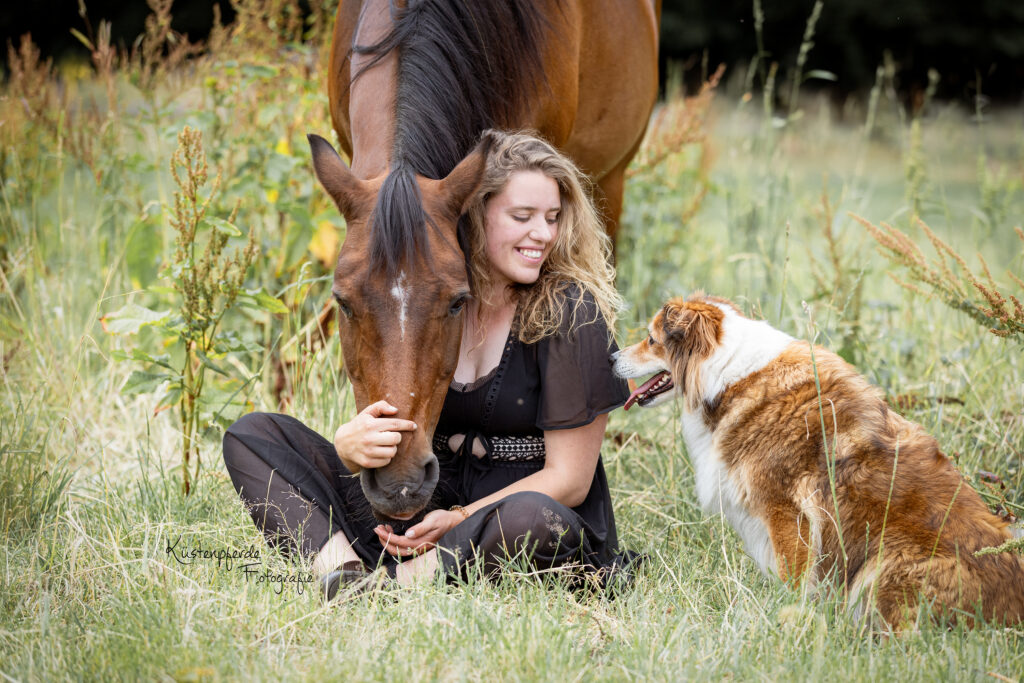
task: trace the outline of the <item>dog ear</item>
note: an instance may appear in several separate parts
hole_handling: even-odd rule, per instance
[[[709,356],[720,339],[721,331],[722,311],[716,306],[710,304],[673,300],[666,304],[663,310],[663,326],[667,342],[675,346],[687,356],[702,358]]]

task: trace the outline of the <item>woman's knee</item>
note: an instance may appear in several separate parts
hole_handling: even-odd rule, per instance
[[[257,412],[253,412],[244,415],[237,419],[225,432],[225,440],[229,436],[237,437],[247,435],[265,435],[276,430],[276,424],[273,413]]]
[[[274,425],[272,414],[255,412],[244,415],[237,420],[225,431],[222,443],[223,456],[227,467],[231,467],[250,450],[244,445],[243,437],[256,435],[265,436],[272,432]]]
[[[579,545],[580,530],[576,521],[577,517],[572,510],[545,494],[537,492],[518,492],[504,499],[497,513],[498,521],[502,528],[502,533],[505,538],[530,539],[531,544],[537,544],[538,548],[550,551],[560,547]]]
[[[517,513],[517,516],[528,516],[531,511],[535,511],[546,507],[551,509],[561,507],[561,504],[549,496],[543,493],[532,491],[524,491],[514,493],[501,500],[500,510],[506,514]]]

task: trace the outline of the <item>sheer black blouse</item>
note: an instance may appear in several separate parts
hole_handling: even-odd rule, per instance
[[[434,446],[442,471],[439,494],[449,503],[468,504],[500,490],[544,467],[543,431],[569,429],[588,425],[598,416],[622,406],[628,396],[627,384],[613,374],[609,357],[617,348],[591,295],[574,286],[568,289],[559,333],[529,345],[519,342],[513,329],[507,340],[499,363],[492,373],[460,390],[456,384],[449,388],[436,430]],[[587,499],[573,510],[584,519],[589,540],[604,562],[610,562],[617,550],[615,524],[605,472],[599,459]],[[448,448],[447,436],[466,433],[465,444],[457,454]],[[473,456],[468,445],[478,436],[488,452],[484,457]]]

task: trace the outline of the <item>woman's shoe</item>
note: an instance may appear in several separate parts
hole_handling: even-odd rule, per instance
[[[386,568],[370,572],[361,561],[351,561],[343,564],[341,568],[330,572],[320,579],[320,594],[323,602],[331,602],[342,588],[348,593],[352,595],[368,592],[374,588],[387,586],[393,582],[393,578]]]

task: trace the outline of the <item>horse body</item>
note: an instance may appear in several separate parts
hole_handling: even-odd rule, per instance
[[[403,441],[388,467],[362,473],[363,490],[379,518],[407,518],[428,504],[438,469],[429,443],[456,363],[461,334],[461,307],[470,288],[455,225],[479,180],[487,150],[470,151],[484,128],[534,129],[568,155],[596,181],[608,232],[614,237],[620,212],[625,169],[642,139],[657,93],[657,32],[661,0],[524,0],[474,3],[410,0],[398,8],[386,0],[340,3],[333,37],[328,82],[331,117],[343,151],[351,158],[351,172],[322,144],[312,144],[317,175],[347,218],[347,231],[335,275],[335,294],[342,303],[341,343],[359,409],[384,397],[421,428]]]

